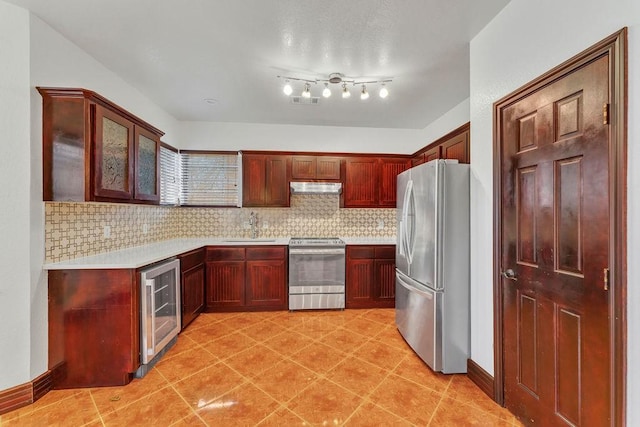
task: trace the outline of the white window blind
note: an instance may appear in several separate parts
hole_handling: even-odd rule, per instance
[[[239,179],[240,173],[239,169],[240,159],[238,153],[218,153],[180,152],[181,172],[181,188],[180,201],[182,205],[235,206],[239,206]]]
[[[161,145],[160,152],[160,204],[169,205],[178,205],[180,201],[179,199],[180,193],[180,157],[178,152],[165,147]]]

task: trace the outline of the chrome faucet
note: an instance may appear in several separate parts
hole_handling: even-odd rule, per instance
[[[252,239],[256,239],[258,234],[258,217],[257,213],[251,211],[250,215],[249,224],[251,227],[251,237]]]

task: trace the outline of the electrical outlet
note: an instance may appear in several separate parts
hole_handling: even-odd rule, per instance
[[[146,224],[143,224],[142,229],[143,234],[147,234],[149,229],[148,224],[144,223]]]
[[[262,227],[263,229],[267,229],[269,226],[269,222],[265,221],[262,222]]]
[[[246,229],[250,229],[251,227],[251,226],[248,220],[247,221],[243,221],[243,228]]]
[[[379,230],[384,229],[385,225],[385,224],[384,220],[380,219],[378,219],[377,222],[377,229]]]
[[[103,229],[103,234],[104,238],[110,238],[111,236],[111,229],[110,225],[105,225]]]

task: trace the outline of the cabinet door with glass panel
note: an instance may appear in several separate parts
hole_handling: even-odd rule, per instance
[[[135,176],[134,199],[155,202],[159,202],[160,198],[159,193],[159,183],[160,161],[159,157],[160,147],[160,140],[157,135],[135,125],[134,140],[135,164],[134,162]]]
[[[95,105],[94,174],[94,196],[99,198],[132,199],[134,187],[134,124],[123,117],[99,105]]]
[[[159,160],[160,138],[164,133],[150,124],[94,92],[79,88],[53,88],[37,87],[43,99],[43,201],[94,201],[159,203]]]

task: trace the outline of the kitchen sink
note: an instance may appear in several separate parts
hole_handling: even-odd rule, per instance
[[[228,239],[224,239],[221,241],[226,242],[276,242],[276,239],[262,238],[230,238]]]

